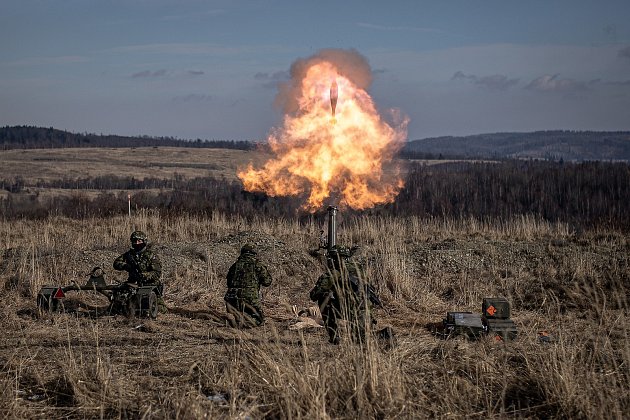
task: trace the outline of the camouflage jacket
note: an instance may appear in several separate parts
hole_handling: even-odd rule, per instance
[[[259,261],[252,253],[244,253],[239,256],[237,260],[230,268],[227,275],[227,285],[228,289],[224,299],[242,299],[249,302],[257,302],[259,298],[259,291],[261,286],[269,287],[272,283],[272,278],[266,266]]]
[[[327,269],[327,271],[320,275],[315,285],[309,294],[311,301],[317,301],[320,306],[324,306],[329,304],[334,306],[338,311],[340,308],[340,297],[341,273],[334,269]]]
[[[367,309],[371,306],[369,301],[366,297],[361,286],[366,282],[359,265],[351,261],[343,264],[340,271],[328,268],[318,279],[315,285],[309,294],[311,301],[317,301],[320,306],[323,304],[330,304],[339,311]]]
[[[132,249],[117,257],[113,264],[114,269],[121,271],[127,271],[129,274],[127,281],[133,283],[140,285],[149,284],[159,284],[161,279],[162,269],[160,259],[151,249],[150,245],[146,245],[142,250],[138,252]]]

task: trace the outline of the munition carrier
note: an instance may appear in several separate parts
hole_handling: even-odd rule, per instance
[[[95,291],[107,296],[110,302],[106,313],[113,315],[121,314],[130,317],[148,317],[152,319],[157,318],[158,310],[158,297],[162,295],[160,285],[145,285],[139,286],[132,283],[106,284],[103,270],[96,266],[92,271],[86,283],[81,286],[75,283],[67,286],[43,286],[37,296],[37,305],[40,310],[50,312],[63,310],[63,300],[68,292],[75,291]]]
[[[441,328],[434,330],[445,337],[449,337],[453,335],[461,335],[470,338],[476,338],[486,334],[494,336],[502,340],[514,340],[517,336],[517,329],[515,323],[510,318],[510,305],[506,298],[484,298],[482,302],[482,314],[475,314],[471,312],[447,312],[447,316],[442,323]]]

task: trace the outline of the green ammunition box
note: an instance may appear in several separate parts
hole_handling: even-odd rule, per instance
[[[43,286],[37,296],[37,305],[41,310],[48,311],[57,311],[59,308],[60,302],[65,296],[63,289],[59,287],[55,286]]]
[[[484,298],[482,302],[482,313],[485,318],[490,319],[510,319],[510,305],[506,298]]]
[[[447,312],[447,317],[443,320],[445,328],[449,333],[459,335],[465,335],[469,337],[477,337],[486,331],[480,315],[469,312]]]
[[[485,318],[484,316],[483,322],[489,334],[493,334],[499,337],[505,341],[510,340],[514,340],[517,336],[518,332],[515,324],[512,320],[508,319]]]

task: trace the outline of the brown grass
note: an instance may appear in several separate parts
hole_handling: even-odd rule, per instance
[[[40,179],[45,180],[68,178],[94,177],[115,174],[121,176],[132,176],[138,179],[150,177],[169,179],[176,173],[185,178],[212,176],[218,177],[225,176],[229,179],[236,179],[236,168],[247,164],[250,160],[257,161],[264,158],[259,152],[226,149],[142,147],[143,148],[78,148],[54,149],[0,150],[0,163],[2,167],[2,176],[9,179],[20,176],[29,181]]]
[[[630,355],[629,326],[630,238],[615,232],[586,232],[577,236],[566,226],[546,223],[527,217],[501,222],[368,218],[340,221],[338,243],[362,245],[359,258],[364,261],[387,309],[376,309],[377,327],[393,326],[397,343],[392,349],[373,338],[361,347],[344,340],[338,348],[327,343],[322,329],[289,330],[294,318],[290,306],[308,307],[308,293],[323,266],[307,252],[316,246],[320,227],[281,220],[257,220],[251,223],[231,216],[165,218],[146,211],[133,217],[79,221],[58,218],[41,221],[0,222],[0,285],[4,304],[0,310],[5,330],[0,347],[0,409],[4,416],[14,418],[407,418],[503,418],[507,417],[622,418],[630,411]],[[94,309],[106,305],[104,298],[84,292],[67,299],[67,314],[39,314],[34,301],[42,284],[82,281],[93,265],[105,267],[109,283],[123,278],[110,268],[114,257],[125,250],[129,233],[136,228],[148,231],[165,266],[166,301],[171,311],[154,321],[94,315]],[[238,331],[225,326],[223,301],[225,275],[241,244],[254,241],[274,277],[274,284],[264,292],[264,305],[269,321],[260,329]],[[520,335],[516,341],[441,339],[430,334],[424,325],[441,320],[447,310],[480,311],[482,297],[508,296]],[[548,331],[553,341],[541,342],[539,331]]]
[[[244,168],[250,161],[259,164],[266,156],[260,152],[225,149],[158,147],[142,147],[140,148],[77,148],[55,149],[0,150],[0,166],[2,170],[1,178],[10,181],[20,176],[25,182],[29,193],[38,194],[40,198],[56,196],[67,196],[78,193],[76,189],[53,189],[32,187],[38,180],[45,181],[105,176],[114,174],[121,177],[133,177],[140,180],[146,178],[173,179],[177,176],[186,179],[205,177],[224,178],[228,180],[236,180],[237,169]],[[81,193],[91,197],[98,195],[102,190],[80,189]],[[0,189],[0,197],[6,196],[8,192]]]

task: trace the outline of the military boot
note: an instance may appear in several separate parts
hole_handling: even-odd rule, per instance
[[[162,297],[158,297],[157,301],[158,307],[158,311],[163,314],[168,313],[168,309],[166,306],[164,301]]]

